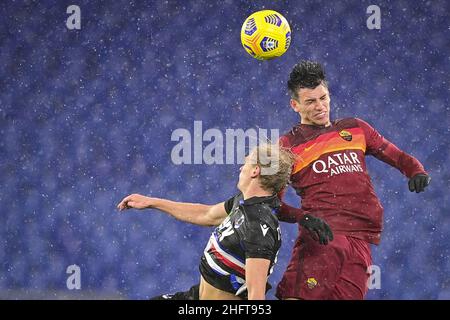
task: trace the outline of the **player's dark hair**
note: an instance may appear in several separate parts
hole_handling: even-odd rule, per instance
[[[298,90],[302,88],[306,88],[313,89],[321,84],[327,86],[325,78],[325,74],[324,70],[322,66],[319,62],[303,60],[296,64],[290,74],[289,79],[287,84],[290,96],[295,99],[298,98]]]

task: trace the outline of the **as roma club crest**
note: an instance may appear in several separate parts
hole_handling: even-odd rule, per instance
[[[315,288],[318,284],[317,280],[313,277],[309,277],[311,278],[308,278],[306,282],[309,289],[311,289]]]
[[[350,132],[343,130],[339,132],[340,137],[345,140],[347,141],[351,141],[352,139],[352,134]]]

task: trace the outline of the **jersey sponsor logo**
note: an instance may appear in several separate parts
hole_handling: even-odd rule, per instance
[[[266,224],[261,225],[260,223],[261,229],[264,237],[266,235],[269,228]]]
[[[348,153],[338,153],[332,154],[327,156],[325,160],[317,160],[313,163],[312,168],[314,172],[319,174],[324,173],[330,174],[330,176],[338,175],[343,173],[362,172],[364,171],[360,161],[356,152],[350,152]]]
[[[343,130],[339,132],[339,136],[343,139],[347,141],[352,141],[352,135],[349,131]]]
[[[293,171],[294,174],[310,166],[315,161],[321,158],[323,155],[336,152],[343,152],[352,150],[359,150],[365,153],[366,149],[366,143],[364,134],[361,128],[348,128],[347,130],[335,131],[323,134],[314,139],[308,141],[308,142],[292,147],[292,151],[298,156]]]

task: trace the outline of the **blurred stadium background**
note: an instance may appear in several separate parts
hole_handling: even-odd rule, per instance
[[[170,158],[172,147],[171,134],[177,127],[192,130],[194,120],[203,121],[203,129],[276,128],[284,133],[299,120],[287,104],[286,81],[292,66],[302,58],[317,59],[325,64],[332,95],[332,118],[355,116],[366,120],[401,148],[420,159],[433,178],[432,185],[423,195],[411,194],[407,189],[407,179],[396,170],[376,160],[368,160],[373,183],[385,209],[384,230],[381,245],[373,248],[374,263],[381,268],[381,289],[369,290],[368,299],[450,299],[449,254],[450,232],[449,195],[450,131],[449,77],[450,71],[450,1],[440,1],[210,1],[1,1],[0,6],[0,201],[0,299],[58,299],[85,298],[146,299],[157,294],[186,289],[198,280],[198,262],[211,229],[184,224],[155,211],[118,213],[115,206],[124,195],[136,192],[178,200],[211,203],[222,201],[234,193],[240,165],[173,165]],[[291,47],[283,57],[272,61],[259,62],[246,54],[240,43],[241,24],[248,15],[263,8],[278,10],[290,21],[293,35]],[[283,224],[283,247],[271,282],[275,286],[286,267],[297,232],[296,225]],[[375,3],[381,7],[381,30],[368,30],[366,7]],[[81,7],[81,30],[68,30],[66,9],[71,3]],[[74,263],[81,268],[81,290],[68,290],[66,268]],[[293,204],[299,200],[290,191],[288,201]],[[275,299],[271,289],[268,298]]]

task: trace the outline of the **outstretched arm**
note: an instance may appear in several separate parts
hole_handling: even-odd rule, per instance
[[[166,213],[182,221],[188,222],[193,224],[205,226],[217,226],[228,216],[223,202],[213,205],[208,205],[202,204],[177,202],[164,199],[149,197],[138,194],[131,194],[123,199],[118,205],[117,207],[120,211],[133,208],[136,209],[156,209]]]

